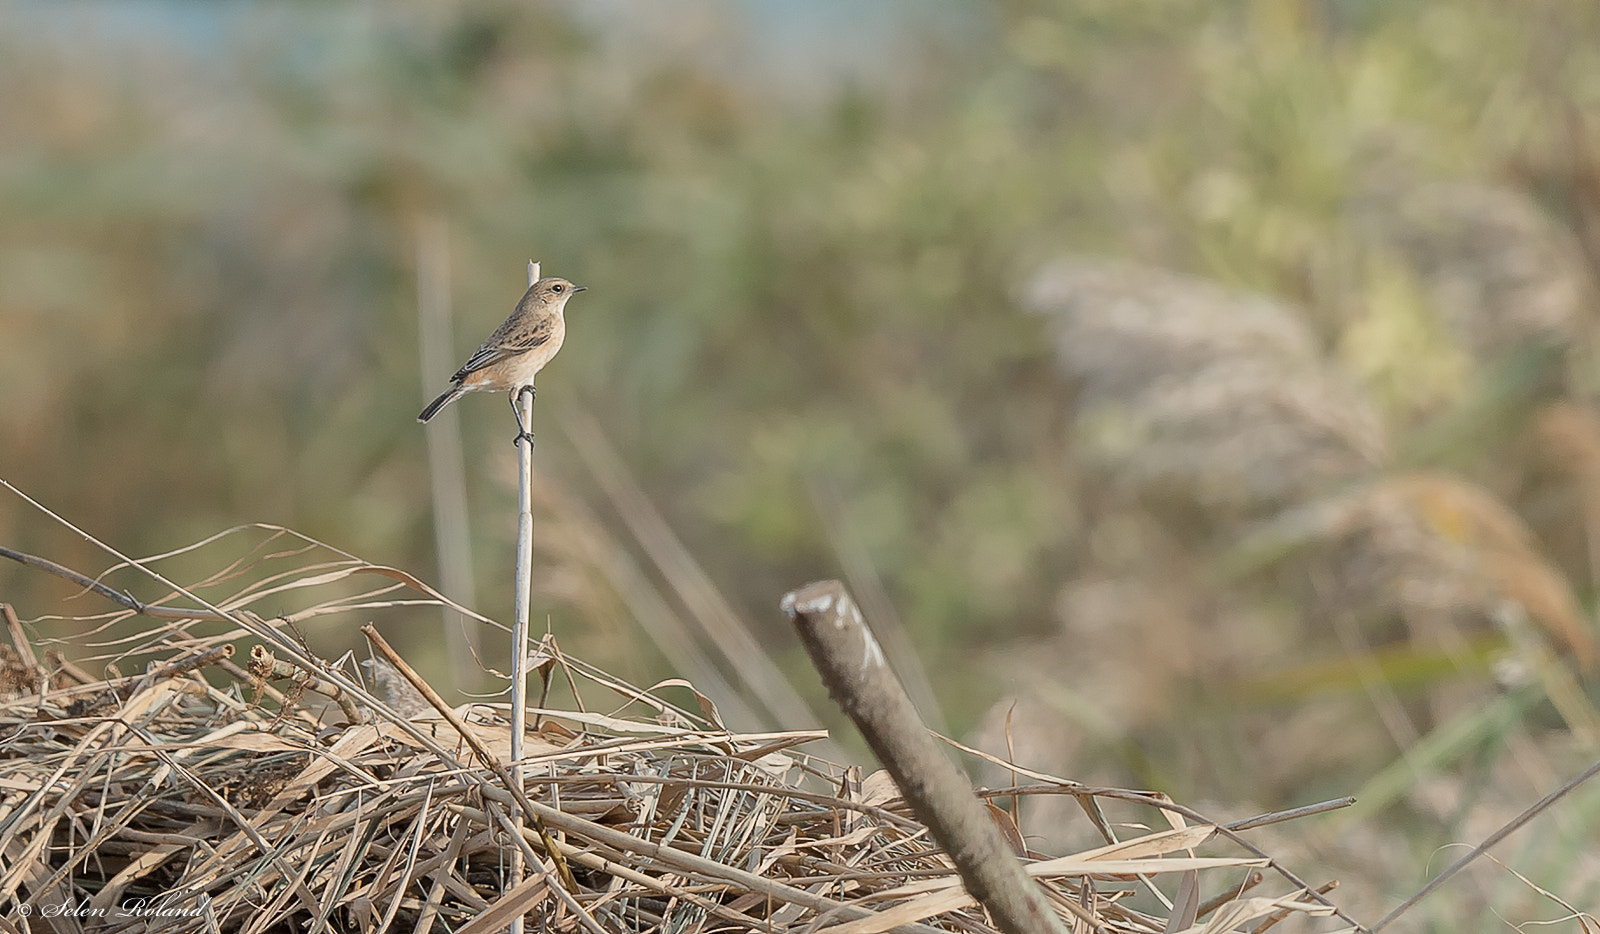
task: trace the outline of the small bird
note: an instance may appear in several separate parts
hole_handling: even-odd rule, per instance
[[[532,284],[508,317],[451,378],[452,387],[431,402],[418,416],[419,422],[427,422],[445,406],[469,391],[509,391],[514,412],[521,388],[533,389],[535,376],[554,356],[562,345],[565,334],[564,307],[572,295],[586,289],[561,278],[545,277]]]

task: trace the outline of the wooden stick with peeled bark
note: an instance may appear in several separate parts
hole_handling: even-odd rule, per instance
[[[832,696],[853,721],[899,787],[914,813],[953,860],[966,888],[1006,934],[1065,934],[1065,927],[1036,882],[1029,878],[961,771],[947,758],[921,721],[901,684],[887,666],[885,657],[853,600],[838,580],[813,583],[785,595],[781,605],[792,620]]]

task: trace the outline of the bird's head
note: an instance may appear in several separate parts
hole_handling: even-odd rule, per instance
[[[557,277],[547,277],[539,280],[530,288],[528,298],[538,302],[556,305],[564,305],[567,299],[577,292],[584,291],[586,287],[576,285],[565,279]]]

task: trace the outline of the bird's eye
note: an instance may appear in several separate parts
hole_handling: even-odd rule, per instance
[[[558,293],[564,291],[564,287],[558,284],[553,286],[552,287],[552,291]]]

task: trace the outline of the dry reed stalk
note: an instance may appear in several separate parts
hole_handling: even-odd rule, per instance
[[[518,509],[514,612],[514,621],[511,643],[511,755],[513,766],[511,781],[519,796],[523,789],[523,777],[520,765],[526,728],[529,606],[531,598],[533,535],[533,522],[531,502],[533,441],[532,418],[535,394],[530,387],[521,391],[513,402],[519,427],[516,443],[518,454]],[[514,848],[511,853],[511,878],[514,883],[520,883],[524,869],[521,851]],[[510,819],[520,826],[531,815],[522,810],[519,800],[513,807]],[[520,913],[510,924],[510,934],[523,934],[523,918]],[[530,261],[528,271],[530,286],[538,279],[539,265]]]
[[[427,449],[430,495],[441,588],[463,604],[474,604],[473,564],[466,489],[465,466],[458,408],[448,407],[435,416],[433,428],[423,433]],[[451,324],[451,275],[449,225],[445,219],[429,213],[417,223],[416,272],[420,369],[424,388],[455,364]],[[453,674],[463,686],[474,684],[481,673],[475,660],[483,648],[476,627],[467,627],[465,617],[446,607],[440,615]]]

